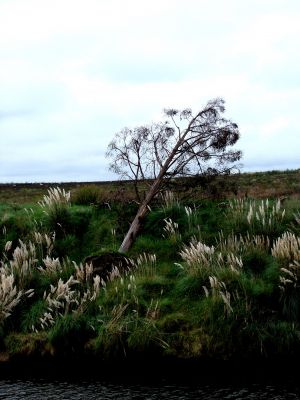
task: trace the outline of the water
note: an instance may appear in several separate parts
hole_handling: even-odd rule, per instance
[[[292,363],[282,359],[280,363],[270,362],[238,363],[206,362],[202,364],[182,361],[177,363],[174,360],[170,363],[157,362],[153,364],[141,360],[132,362],[117,360],[110,364],[86,362],[82,360],[69,362],[63,362],[29,363],[25,360],[19,360],[14,363],[0,367],[0,400],[67,400],[112,399],[129,400],[140,399],[151,400],[194,399],[201,400],[226,399],[279,400],[300,399],[300,382],[298,368]]]
[[[81,381],[61,380],[31,379],[25,380],[4,379],[6,380],[0,380],[0,400],[22,400],[47,400],[54,399],[65,400],[112,399],[120,399],[124,400],[135,399],[155,400],[190,399],[206,400],[219,399],[249,399],[258,400],[262,399],[275,400],[279,400],[300,399],[300,386],[291,385],[260,384],[235,385],[201,384],[168,384],[168,382],[162,381],[160,383],[148,385],[143,384],[121,383],[90,380]]]

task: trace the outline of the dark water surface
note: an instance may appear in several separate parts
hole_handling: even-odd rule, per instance
[[[45,400],[56,399],[61,400],[118,399],[122,400],[139,399],[153,400],[202,399],[226,399],[279,400],[300,399],[300,377],[298,360],[294,363],[289,360],[281,360],[281,362],[257,362],[249,363],[207,362],[203,363],[183,362],[165,362],[157,360],[153,363],[142,360],[136,360],[132,362],[116,360],[112,363],[94,362],[83,360],[52,362],[48,360],[44,363],[29,363],[27,359],[0,366],[0,400]]]
[[[0,381],[0,399],[18,400],[23,399],[29,400],[68,399],[76,400],[81,399],[146,399],[150,400],[163,399],[233,399],[266,399],[277,400],[300,399],[300,385],[288,384],[289,385],[261,384],[234,385],[202,384],[169,384],[165,381],[155,384],[147,385],[143,384],[141,385],[129,383],[111,383],[92,380],[90,381],[80,381],[46,380],[42,379],[18,380],[6,379]]]

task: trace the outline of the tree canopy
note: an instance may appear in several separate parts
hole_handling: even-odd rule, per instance
[[[135,219],[128,233],[133,241],[140,226],[140,222],[146,213],[150,202],[168,180],[175,177],[201,175],[212,172],[220,174],[231,170],[237,166],[233,164],[241,158],[241,151],[232,149],[240,137],[238,125],[230,120],[223,118],[222,115],[225,111],[224,100],[219,98],[210,101],[201,110],[194,114],[190,109],[179,110],[171,109],[165,110],[166,121],[137,127],[133,129],[125,128],[121,130],[109,144],[107,154],[112,160],[109,168],[121,177],[132,180],[135,184],[135,188],[138,200],[142,201],[138,188],[138,182],[141,180],[152,179],[151,185],[141,205],[136,217],[139,222]],[[132,245],[127,243],[125,247],[121,246],[120,251],[126,250]]]

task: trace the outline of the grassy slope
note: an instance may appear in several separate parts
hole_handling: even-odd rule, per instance
[[[249,174],[238,177],[240,188],[249,194],[253,189],[247,182],[256,182],[261,197],[278,186],[277,195],[293,194],[278,209],[275,202],[248,201],[224,202],[210,200],[157,205],[147,217],[143,230],[130,253],[137,267],[121,278],[117,277],[98,290],[92,280],[87,280],[66,257],[79,263],[85,256],[97,252],[116,250],[136,209],[136,205],[111,202],[110,208],[99,201],[99,194],[95,187],[74,194],[74,199],[81,203],[98,201],[97,205],[74,205],[57,209],[52,213],[47,209],[48,215],[37,205],[26,206],[27,212],[17,205],[15,194],[10,193],[9,202],[0,207],[1,227],[0,245],[2,249],[7,241],[12,241],[12,249],[3,253],[2,260],[7,271],[13,270],[17,292],[35,288],[33,297],[23,296],[18,304],[11,309],[11,316],[5,318],[5,288],[1,287],[1,347],[11,355],[61,355],[88,354],[104,359],[160,356],[193,359],[248,359],[300,356],[300,288],[298,284],[300,254],[299,225],[297,218],[299,207],[297,183],[298,171],[280,173]],[[50,235],[55,229],[56,237],[51,250],[45,241],[34,239],[33,230]],[[23,249],[23,260],[18,260],[11,250],[17,247]],[[66,283],[72,274],[80,282],[59,287],[59,281]],[[28,241],[35,243],[35,257],[30,257]],[[44,261],[48,252],[52,259],[52,269],[46,266]],[[22,197],[22,192],[18,199],[27,202],[30,197]],[[17,242],[20,237],[26,245],[26,249]],[[109,195],[102,187],[100,196]],[[60,289],[59,304],[54,303]]]

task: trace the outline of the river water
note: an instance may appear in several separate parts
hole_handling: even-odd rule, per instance
[[[170,400],[175,399],[251,399],[255,400],[264,399],[277,400],[300,399],[300,387],[293,384],[252,384],[242,385],[194,384],[169,384],[165,381],[161,381],[160,383],[147,385],[143,384],[121,383],[90,380],[82,381],[34,379],[22,379],[18,380],[8,379],[0,380],[0,400],[17,400],[21,399],[32,400],[46,400],[55,399],[64,400],[113,399],[142,399],[151,400],[166,399]]]

